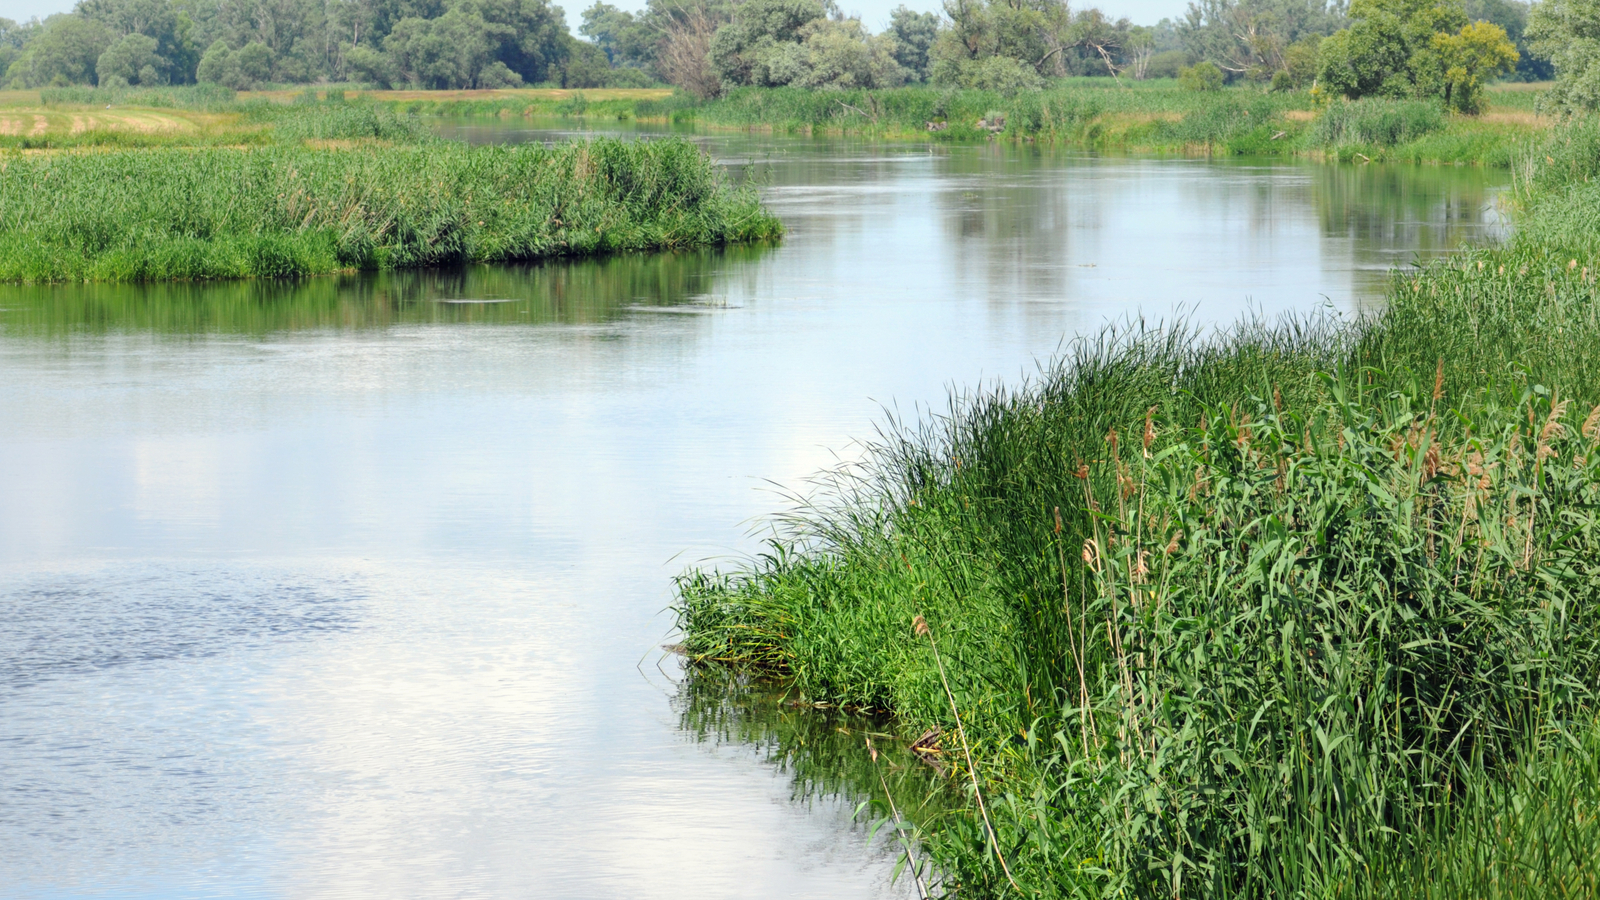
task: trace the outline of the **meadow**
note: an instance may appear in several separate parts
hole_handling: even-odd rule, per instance
[[[947,414],[885,424],[861,461],[824,474],[775,526],[769,550],[739,566],[685,572],[675,609],[691,667],[769,680],[795,700],[888,715],[886,730],[946,770],[958,803],[921,808],[918,796],[861,780],[886,821],[905,813],[931,891],[970,897],[1588,897],[1600,890],[1600,606],[1600,387],[1586,374],[1600,369],[1599,125],[1575,123],[1517,160],[1517,235],[1503,247],[1469,249],[1424,267],[1395,271],[1381,312],[1244,323],[1216,332],[1134,321],[1079,341],[1027,383],[954,395]]]

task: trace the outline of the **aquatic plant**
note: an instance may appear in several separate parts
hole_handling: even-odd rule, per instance
[[[1497,896],[1569,895],[1600,877],[1600,862],[1558,831],[1595,836],[1595,794],[1581,779],[1595,765],[1600,707],[1600,388],[1582,374],[1600,368],[1600,299],[1593,261],[1524,236],[1505,248],[1469,251],[1392,277],[1385,310],[1369,316],[1246,323],[1215,334],[1135,323],[1078,341],[1029,383],[953,396],[948,414],[888,425],[860,463],[828,473],[786,518],[768,553],[733,571],[689,571],[679,580],[678,621],[692,661],[784,677],[803,697],[895,712],[904,739],[934,729],[972,739],[973,761],[946,754],[967,787],[968,808],[920,825],[947,888],[967,896],[1008,895],[1012,877],[1032,896],[1439,896],[1442,884]],[[1534,220],[1566,182],[1552,175],[1527,203]],[[938,659],[913,630],[924,620],[938,635]],[[1506,844],[1508,833],[1546,842],[1539,850]]]
[[[280,147],[32,155],[0,160],[0,217],[9,224],[0,241],[0,281],[108,281],[298,276],[346,270],[404,268],[476,262],[508,262],[642,250],[674,249],[775,238],[782,228],[751,191],[733,187],[700,149],[681,140],[639,141],[600,139],[553,146],[475,147],[443,141],[414,146],[365,147],[351,151]]]

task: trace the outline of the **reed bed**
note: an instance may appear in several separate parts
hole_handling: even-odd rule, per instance
[[[680,140],[630,142],[602,139],[553,146],[477,147],[442,141],[412,146],[371,146],[349,151],[280,146],[246,149],[155,150],[23,156],[0,160],[0,218],[9,224],[0,241],[0,280],[18,282],[113,281],[301,276],[350,270],[408,268],[477,262],[509,262],[757,241],[776,237],[782,228],[751,191],[733,187],[699,148]]]
[[[893,712],[904,740],[934,729],[967,807],[919,823],[942,892],[963,896],[1144,897],[1586,896],[1600,872],[1590,848],[1600,810],[1590,776],[1600,757],[1600,384],[1600,302],[1593,256],[1530,227],[1506,248],[1473,250],[1394,276],[1381,314],[1246,323],[1216,334],[1135,322],[1078,342],[1026,384],[953,396],[948,414],[886,425],[862,463],[827,473],[785,518],[767,553],[731,571],[690,570],[679,580],[678,620],[691,661],[785,679],[799,697]],[[1554,215],[1568,188],[1600,167],[1584,135],[1569,131],[1540,151],[1521,192],[1525,223]]]

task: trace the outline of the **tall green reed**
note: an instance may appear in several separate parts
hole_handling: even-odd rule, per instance
[[[0,239],[0,280],[25,282],[299,276],[351,269],[405,268],[476,262],[507,262],[641,250],[674,249],[772,238],[782,229],[751,191],[732,187],[700,149],[680,140],[630,142],[604,139],[555,146],[475,147],[446,142],[340,151],[285,147],[38,155],[0,160],[0,215],[9,225]]]

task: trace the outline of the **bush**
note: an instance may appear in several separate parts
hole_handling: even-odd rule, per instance
[[[1154,54],[1147,65],[1146,72],[1147,78],[1179,78],[1182,70],[1188,65],[1188,55],[1182,50],[1170,50]]]
[[[1179,82],[1185,90],[1200,92],[1221,90],[1224,82],[1224,76],[1220,68],[1210,61],[1203,60],[1179,71]]]

